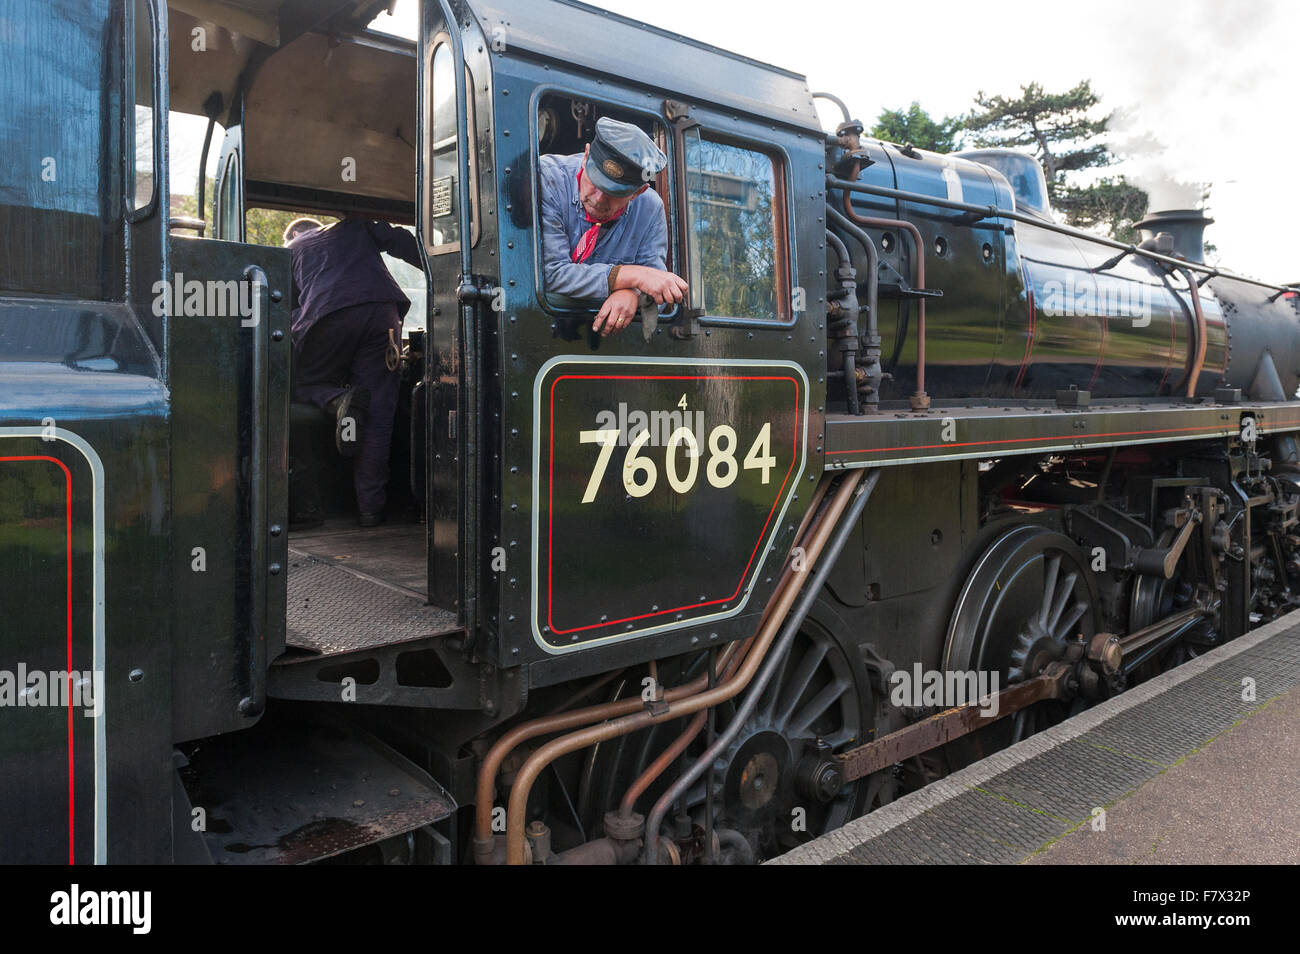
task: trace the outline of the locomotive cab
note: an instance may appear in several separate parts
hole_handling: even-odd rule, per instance
[[[1012,189],[1016,209],[1050,219],[1051,213],[1045,175],[1041,166],[1033,156],[1010,149],[980,149],[957,152],[953,155],[994,168],[1006,178]]]

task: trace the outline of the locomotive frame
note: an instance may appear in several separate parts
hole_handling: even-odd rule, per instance
[[[60,707],[17,710],[0,783],[14,811],[0,825],[4,861],[313,861],[340,854],[388,859],[622,863],[761,858],[1293,606],[1300,579],[1299,328],[1295,290],[1213,270],[1158,236],[1130,247],[1056,225],[991,165],[865,140],[850,117],[828,137],[803,77],[571,1],[429,0],[415,48],[361,29],[381,3],[255,3],[244,60],[185,58],[186,4],[87,0],[68,36],[95,52],[99,149],[76,196],[40,193],[41,135],[30,120],[20,128],[33,180],[4,202],[4,233],[31,240],[5,267],[0,304],[0,437],[15,442],[1,561],[15,580],[5,660],[103,676],[101,711],[81,725]],[[305,604],[404,589],[297,550],[288,523],[289,459],[304,438],[289,400],[288,253],[243,243],[243,210],[254,204],[313,211],[357,211],[416,224],[428,265],[427,351],[411,351],[412,454],[424,514],[427,612],[376,618],[364,639],[322,651],[332,632]],[[591,303],[554,300],[542,286],[535,167],[547,129],[572,148],[595,113],[638,121],[664,145],[672,266],[692,276],[692,300],[613,339],[587,335]],[[389,162],[379,120],[340,124],[312,148],[355,151],[377,171],[374,185],[291,179],[274,147],[303,87],[275,95],[296,71],[328,80],[333,52],[375,70],[368,95],[415,110],[413,155]],[[154,161],[151,200],[134,205],[125,103],[139,105],[147,75],[154,152],[165,155],[168,99],[196,110],[214,94],[227,126],[213,238],[181,236],[166,209],[168,163]],[[991,671],[1020,685],[1011,720],[917,740],[928,709],[889,703],[890,676],[912,668]],[[252,314],[158,313],[155,289],[179,277],[252,287]],[[1138,318],[1098,295],[1083,315],[1048,316],[1051,282],[1086,281],[1142,292]],[[703,233],[721,241],[739,286],[704,271]],[[50,119],[50,93],[35,82],[10,98]],[[415,792],[397,811],[352,811],[388,791]],[[646,50],[636,67],[608,61],[610,46]],[[55,122],[55,142],[86,135],[75,116]],[[813,831],[781,826],[793,806],[812,814]],[[347,781],[331,796],[310,786],[321,771]],[[1008,609],[989,595],[1006,583],[1024,604]],[[196,810],[226,827],[193,828]]]

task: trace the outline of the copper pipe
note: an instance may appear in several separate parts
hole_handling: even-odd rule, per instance
[[[925,247],[918,228],[913,224],[904,220],[862,216],[854,210],[849,191],[845,190],[843,194],[844,213],[855,223],[866,227],[886,229],[891,228],[905,230],[911,235],[916,249],[914,272],[914,288],[918,291],[925,291]],[[921,409],[929,406],[929,398],[925,391],[926,309],[926,299],[922,296],[918,299],[917,346],[917,384],[913,402],[914,409]],[[851,178],[856,180],[861,169],[855,162]]]
[[[622,815],[630,815],[633,811],[637,800],[689,745],[704,727],[707,717],[707,709],[698,713],[679,736],[632,784],[623,797],[619,810]],[[739,665],[744,652],[750,640],[746,640],[740,652],[732,656],[719,671],[720,681],[728,679]]]
[[[620,814],[631,815],[637,800],[672,763],[698,735],[708,717],[707,710],[696,715],[667,750],[645,769],[624,795],[619,807]],[[794,538],[799,539],[825,498],[831,482],[821,480],[813,493],[813,500],[803,514],[803,519]],[[718,673],[718,681],[726,682],[748,652],[753,636],[741,643],[741,650],[730,659],[722,658]],[[764,610],[759,625],[766,619],[768,611]]]
[[[494,744],[486,755],[478,773],[475,810],[475,845],[476,859],[481,855],[484,864],[491,853],[492,831],[493,788],[502,763],[509,752],[524,742],[538,736],[571,729],[636,712],[645,706],[638,694],[629,698],[538,718],[516,726],[502,735]],[[707,688],[708,678],[706,673],[681,686],[663,692],[664,700],[669,702],[681,699]]]
[[[1177,270],[1188,286],[1191,297],[1195,321],[1195,333],[1197,338],[1193,360],[1187,384],[1187,398],[1196,397],[1196,386],[1202,371],[1207,349],[1207,324],[1202,307],[1199,294],[1199,287],[1188,268],[1179,268]]]
[[[491,857],[493,793],[496,778],[506,755],[520,744],[532,738],[630,714],[644,707],[639,695],[627,699],[604,703],[563,714],[554,714],[532,720],[514,727],[496,741],[484,759],[477,778],[475,814],[475,855],[481,864]],[[709,678],[704,674],[688,683],[662,693],[664,701],[671,702],[707,688]],[[796,541],[800,538],[820,506],[829,488],[829,481],[821,480],[796,534]],[[724,667],[748,648],[749,641],[729,645],[722,654],[720,661]]]
[[[647,767],[628,789],[624,795],[619,808],[620,813],[626,816],[632,814],[637,800],[644,792],[672,763],[686,748],[703,728],[707,719],[707,710],[700,710],[694,717],[686,728],[670,746],[661,753],[651,765]]]
[[[741,692],[753,678],[798,595],[810,566],[814,565],[863,476],[863,471],[855,471],[845,476],[826,512],[818,516],[809,530],[811,537],[805,549],[806,556],[799,570],[793,570],[793,560],[787,564],[759,631],[753,638],[753,647],[736,675],[726,682],[652,712],[646,709],[554,739],[538,748],[521,767],[512,786],[507,807],[507,864],[518,865],[525,864],[525,819],[527,802],[532,786],[543,769],[558,758],[591,745],[634,732],[642,728],[693,714],[726,701]]]
[[[639,776],[625,794],[620,805],[620,813],[627,815],[632,813],[637,800],[699,733],[707,718],[707,712],[700,712],[692,721],[675,742]],[[813,498],[803,518],[796,534],[796,540],[802,536],[810,520],[820,506],[829,487],[829,481],[820,481],[816,489]],[[723,659],[717,674],[718,681],[725,682],[734,672],[752,642],[751,636],[741,644],[741,650],[729,659]]]

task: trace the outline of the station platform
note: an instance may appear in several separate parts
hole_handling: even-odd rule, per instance
[[[1300,864],[1300,614],[1298,610],[1250,633],[768,862],[775,864]],[[1252,699],[1243,680],[1254,680]]]

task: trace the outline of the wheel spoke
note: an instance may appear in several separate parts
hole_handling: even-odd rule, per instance
[[[785,733],[788,738],[794,738],[802,735],[815,720],[849,690],[847,681],[837,679],[826,686],[810,699],[788,723]]]
[[[1059,554],[1049,559],[1046,571],[1046,580],[1043,591],[1042,604],[1039,617],[1039,621],[1044,629],[1048,628],[1047,621],[1049,609],[1056,594],[1056,584],[1059,574],[1061,559]]]
[[[1052,631],[1054,636],[1059,640],[1064,640],[1069,638],[1075,625],[1089,609],[1089,604],[1085,601],[1081,601],[1074,607],[1057,628]]]
[[[1057,593],[1044,627],[1047,632],[1055,632],[1062,613],[1074,593],[1074,588],[1078,580],[1078,574],[1072,572],[1067,575]]]
[[[814,675],[826,656],[829,649],[827,644],[819,642],[813,645],[800,660],[782,693],[787,702],[773,721],[773,725],[780,726],[789,722],[792,714],[808,687]]]

